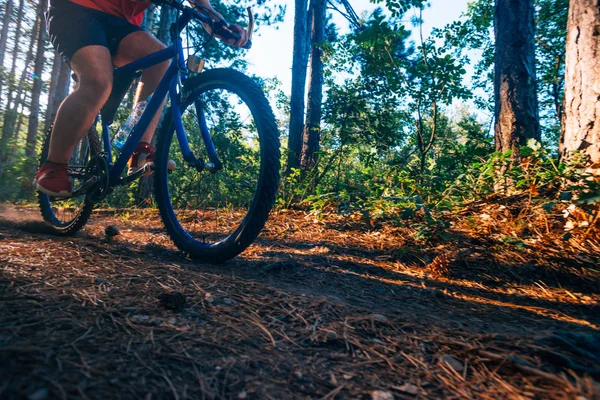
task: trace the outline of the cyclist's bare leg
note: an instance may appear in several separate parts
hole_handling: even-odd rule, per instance
[[[165,45],[148,32],[143,31],[139,31],[126,36],[120,43],[116,55],[113,60],[115,66],[119,67],[166,48]],[[170,61],[166,61],[143,71],[140,84],[137,89],[134,102],[143,101],[154,92],[169,66]],[[143,142],[150,143],[159,120],[161,107],[154,117],[141,140]]]
[[[78,77],[79,83],[76,89],[63,101],[58,110],[54,125],[49,148],[48,160],[57,163],[67,163],[78,142],[85,134],[108,97],[112,88],[113,70],[110,52],[106,47],[93,45],[82,48],[75,53],[71,60],[71,67]]]

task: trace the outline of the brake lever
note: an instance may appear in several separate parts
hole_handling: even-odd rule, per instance
[[[244,47],[243,48],[249,50],[252,46],[252,39],[254,28],[254,26],[255,22],[253,13],[251,7],[247,7],[248,21],[249,19],[247,31],[248,31],[248,40]]]

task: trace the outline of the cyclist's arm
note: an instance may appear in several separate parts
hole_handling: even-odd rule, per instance
[[[236,24],[232,24],[227,27],[231,30],[235,32],[240,35],[240,39],[236,41],[234,40],[223,40],[221,37],[220,39],[229,44],[233,46],[240,47],[244,46],[247,42],[249,37],[247,30]],[[221,14],[216,11],[211,4],[209,0],[190,0],[190,2],[195,4],[206,9],[207,8],[212,15],[214,20],[225,21]],[[205,28],[210,32],[210,26],[206,25],[205,24]]]

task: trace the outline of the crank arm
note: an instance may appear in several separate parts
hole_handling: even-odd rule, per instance
[[[97,176],[95,176],[84,182],[81,186],[74,191],[70,197],[76,197],[84,194],[88,191],[87,190],[94,186],[94,185],[100,181],[100,178]]]

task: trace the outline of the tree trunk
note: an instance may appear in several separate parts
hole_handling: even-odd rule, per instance
[[[19,104],[24,100],[21,100],[24,85],[29,69],[29,64],[31,63],[39,29],[39,19],[34,20],[29,47],[26,57],[16,92],[11,101],[7,102],[7,106],[4,115],[2,133],[0,140],[0,176],[1,174],[2,165],[6,163],[7,149],[8,143],[12,136],[15,130],[15,124],[17,121],[18,111],[17,111]]]
[[[308,62],[308,23],[307,0],[295,0],[294,35],[293,61],[292,68],[292,82],[290,102],[290,113],[288,147],[288,154],[286,170],[286,175],[290,174],[293,168],[299,168],[301,159],[303,137],[305,102],[306,79]]]
[[[142,22],[142,28],[151,33],[153,33],[154,27],[154,14],[156,6],[152,5],[146,10],[143,21]]]
[[[2,21],[2,26],[0,34],[0,99],[6,97],[2,95],[2,90],[4,78],[4,60],[6,52],[6,47],[9,30],[9,27],[13,11],[13,0],[7,0]]]
[[[568,155],[570,151],[578,150],[585,154],[588,159],[588,165],[593,173],[600,175],[600,5],[598,0],[571,0],[568,18],[565,84],[564,116],[565,132],[559,144],[560,151],[563,157]]]
[[[56,90],[54,96],[54,117],[63,100],[68,96],[70,92],[71,82],[71,69],[65,61],[61,59],[61,65],[59,74],[57,84]]]
[[[53,68],[51,75],[51,81],[48,93],[48,103],[45,116],[44,131],[47,131],[48,127],[53,123],[60,105],[67,96],[70,88],[70,75],[71,69],[57,52],[54,59]]]
[[[18,119],[17,124],[15,128],[14,135],[14,139],[16,143],[19,139],[19,135],[21,132],[24,121],[24,110],[27,104],[28,100],[30,101],[31,100],[28,92],[25,92],[22,100],[19,104],[18,111],[17,110]]]
[[[49,126],[52,123],[51,120],[53,112],[53,101],[61,66],[61,57],[57,52],[53,52],[53,63],[51,72],[50,77],[50,83],[48,89],[47,102],[47,106],[44,121],[44,126],[43,130],[45,131]]]
[[[34,81],[32,89],[30,111],[28,125],[28,130],[25,154],[27,158],[24,170],[24,175],[27,181],[23,183],[23,188],[26,193],[31,191],[29,183],[30,178],[33,174],[36,163],[35,159],[39,120],[40,98],[42,87],[42,78],[45,61],[45,56],[46,38],[47,34],[46,29],[46,21],[44,17],[44,13],[47,7],[47,0],[41,0],[37,11],[40,19],[40,26],[38,34],[38,40],[34,70]]]
[[[323,45],[325,36],[325,21],[326,13],[325,0],[311,0],[312,22],[310,68],[310,77],[308,93],[307,110],[307,118],[303,134],[303,143],[301,165],[301,170],[305,172],[315,167],[317,163],[317,154],[319,150],[320,138],[320,125],[322,114],[323,61],[322,59],[323,53],[321,46]]]
[[[170,28],[176,17],[176,11],[168,7],[162,7],[161,10],[159,25],[157,36],[158,39],[167,45],[171,44]]]
[[[496,0],[495,9],[495,71],[494,80],[495,102],[495,131],[496,151],[503,152],[513,150],[513,157],[517,158],[520,145],[525,145],[528,139],[532,138],[540,141],[541,137],[540,131],[536,87],[534,39],[535,26],[533,0]]]
[[[16,69],[19,53],[22,25],[24,10],[24,0],[20,0],[17,15],[16,25],[12,55],[12,59],[11,68],[10,72],[8,76],[8,92],[6,96],[6,102],[5,106],[8,110],[11,96],[15,89],[16,77]],[[0,109],[2,108],[0,101]]]

